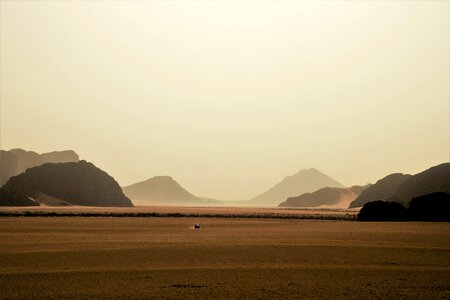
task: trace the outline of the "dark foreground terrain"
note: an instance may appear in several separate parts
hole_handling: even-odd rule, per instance
[[[292,298],[333,298],[450,299],[450,223],[391,223],[307,220],[191,218],[37,217],[1,217],[0,222],[0,299],[20,298],[24,299],[113,298],[199,298],[264,298],[269,299]],[[202,223],[200,231],[191,229],[196,222]]]

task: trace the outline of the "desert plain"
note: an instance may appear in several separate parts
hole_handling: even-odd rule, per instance
[[[450,223],[404,222],[362,222],[343,220],[321,220],[260,218],[180,217],[96,217],[71,216],[44,217],[2,216],[0,220],[0,299],[184,299],[188,298],[205,299],[296,299],[300,298],[385,299],[450,299]],[[195,223],[202,225],[200,230],[192,229]]]

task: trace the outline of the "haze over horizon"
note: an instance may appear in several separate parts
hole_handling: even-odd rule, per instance
[[[41,152],[70,149],[107,172],[125,186],[156,176],[169,175],[194,195],[227,200],[247,200],[263,192],[287,176],[295,174],[301,169],[315,168],[347,186],[373,182],[393,172],[414,173],[449,160],[450,18],[448,1],[276,1],[211,2],[201,1],[127,1],[1,1],[0,9],[0,149],[20,148]]]

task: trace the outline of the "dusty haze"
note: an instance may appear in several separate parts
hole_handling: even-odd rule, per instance
[[[1,93],[1,149],[22,148],[43,152],[72,149],[113,176],[124,186],[159,175],[170,175],[193,194],[227,200],[249,199],[266,190],[284,177],[310,167],[317,168],[347,186],[372,182],[392,172],[414,173],[448,160],[449,76],[449,1],[363,1],[359,2],[319,1],[258,2],[156,1],[1,1],[0,79]]]

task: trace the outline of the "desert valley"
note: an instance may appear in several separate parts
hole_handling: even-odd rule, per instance
[[[243,0],[237,1],[215,0],[108,0],[96,1],[0,0],[0,300],[128,299],[450,299],[450,0],[351,1],[343,0]]]
[[[240,202],[231,202],[195,197],[169,176],[160,176],[123,188],[107,173],[78,158],[74,151],[53,152],[58,162],[40,159],[49,155],[16,149],[9,151],[1,151],[2,177],[6,183],[0,190],[0,291],[3,299],[118,298],[326,298],[406,298],[444,299],[450,296],[450,209],[450,164],[442,164],[415,175],[391,174],[373,184],[346,187],[315,169],[302,170],[297,174],[287,177],[268,191],[252,199]],[[426,200],[428,213],[408,220],[389,207],[370,209],[372,203],[395,203],[402,207],[423,194],[430,195]],[[370,210],[362,215],[361,206]],[[360,222],[367,218],[377,222]]]

